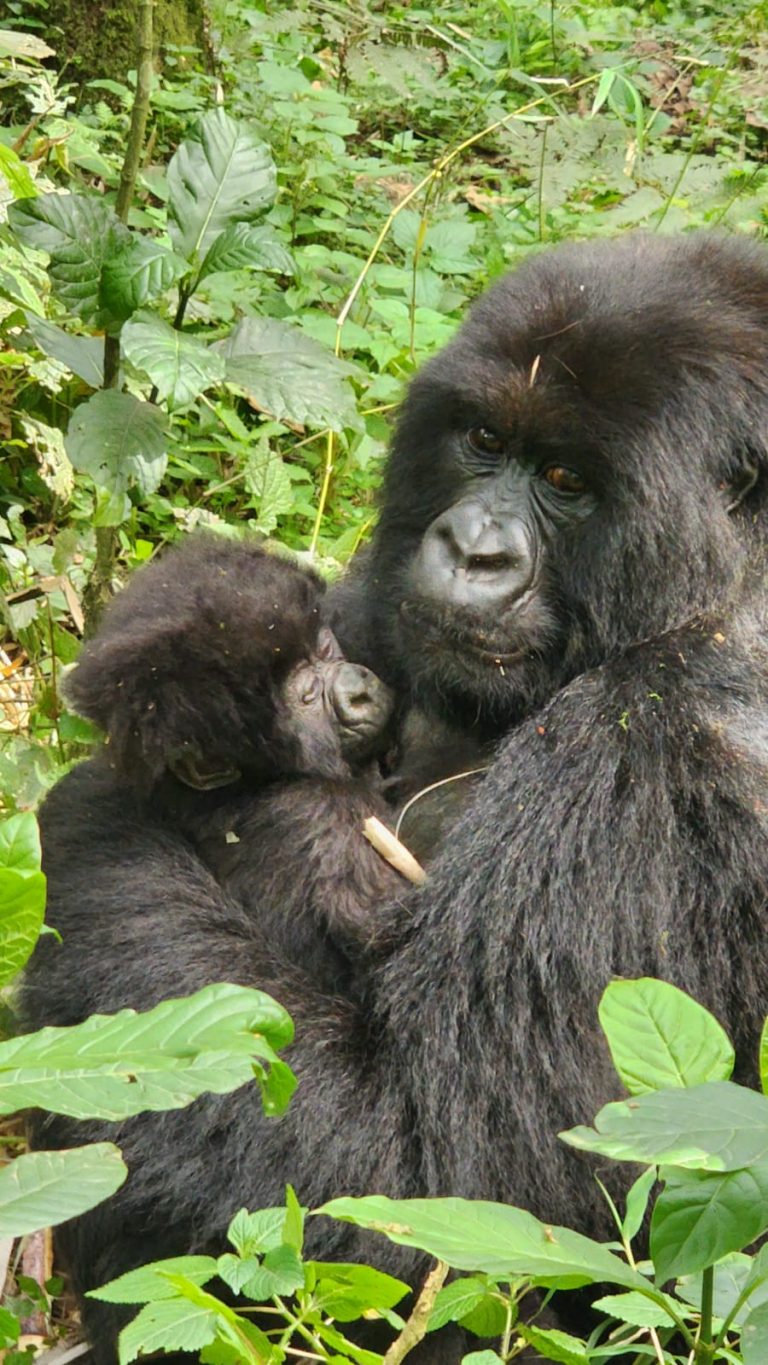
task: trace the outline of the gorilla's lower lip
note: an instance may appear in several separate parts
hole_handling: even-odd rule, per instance
[[[441,617],[441,613],[418,601],[406,600],[401,603],[400,614],[410,625],[418,627],[427,634],[421,637],[422,645],[432,648],[436,646],[457,655],[467,655],[488,665],[512,665],[521,661],[531,652],[522,646],[511,647],[508,641],[495,641],[487,635],[470,629],[464,624],[446,617]]]

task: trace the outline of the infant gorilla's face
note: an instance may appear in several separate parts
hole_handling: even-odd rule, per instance
[[[350,766],[363,765],[380,749],[393,711],[393,696],[383,682],[367,668],[346,661],[332,632],[324,627],[319,632],[315,651],[290,671],[280,688],[277,727],[281,739],[287,739],[295,753],[297,770],[314,775],[334,777],[347,775]]]

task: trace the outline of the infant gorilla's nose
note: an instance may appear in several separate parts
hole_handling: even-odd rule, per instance
[[[393,710],[393,697],[389,690],[378,677],[365,667],[344,661],[335,665],[331,691],[331,701],[338,718],[343,751],[349,756],[351,752],[358,756],[361,749],[365,749],[375,740],[379,740]]]

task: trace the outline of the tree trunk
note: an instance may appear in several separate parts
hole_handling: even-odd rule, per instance
[[[66,76],[81,82],[96,78],[110,78],[124,82],[128,72],[136,67],[138,8],[135,0],[51,0],[47,7],[45,38],[56,51],[60,66],[66,65]],[[168,45],[194,47],[206,53],[204,0],[155,0],[154,24],[156,64],[162,68],[164,48]]]

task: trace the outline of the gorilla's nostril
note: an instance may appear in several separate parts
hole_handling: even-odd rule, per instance
[[[353,695],[350,695],[345,698],[347,705],[352,708],[356,708],[364,706],[368,706],[372,704],[372,699],[369,693],[365,691],[362,691]]]

